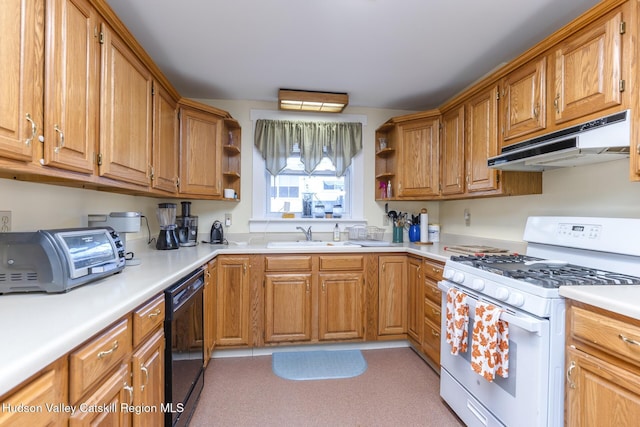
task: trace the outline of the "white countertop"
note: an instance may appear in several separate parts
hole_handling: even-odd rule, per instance
[[[66,354],[121,317],[127,314],[171,285],[219,254],[314,253],[369,253],[373,252],[382,253],[394,252],[418,255],[444,262],[453,254],[445,250],[446,245],[465,244],[490,244],[523,253],[525,248],[521,242],[498,242],[459,236],[450,236],[441,242],[426,246],[407,243],[381,247],[316,247],[289,249],[266,249],[266,242],[245,244],[211,245],[202,243],[193,247],[182,247],[177,250],[160,251],[146,246],[144,240],[128,241],[127,246],[142,263],[138,266],[128,266],[120,273],[74,289],[65,294],[45,294],[41,293],[0,295],[0,323],[2,327],[2,349],[0,353],[0,395],[5,393],[58,358]],[[640,307],[634,307],[640,296],[640,287],[619,287],[589,287],[561,288],[561,295],[572,298],[640,319]]]
[[[640,286],[628,285],[605,285],[601,286],[566,286],[560,287],[559,292],[561,296],[627,316],[636,319],[640,320]]]

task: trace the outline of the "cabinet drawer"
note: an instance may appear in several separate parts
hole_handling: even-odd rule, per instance
[[[440,307],[441,304],[441,292],[435,283],[431,283],[427,280],[425,283],[425,298],[431,301]]]
[[[334,270],[332,271],[341,270],[362,270],[364,265],[364,257],[361,255],[355,255],[351,256],[345,255],[339,256],[320,256],[319,259],[320,266],[320,270]]]
[[[121,361],[124,356],[132,351],[132,335],[129,318],[128,317],[113,325],[71,354],[69,359],[70,365],[70,383],[69,396],[71,404],[75,403],[99,380]]]
[[[577,340],[587,343],[592,346],[615,356],[640,364],[640,327],[594,312],[577,307],[571,307],[571,320],[570,329],[572,337]]]
[[[425,318],[424,324],[422,348],[424,353],[438,366],[440,365],[440,345],[441,341],[440,336],[440,326],[437,326]]]
[[[442,276],[444,264],[434,261],[426,260],[426,258],[423,262],[425,276],[436,281],[442,280]]]
[[[424,314],[425,318],[437,325],[439,325],[441,320],[441,310],[440,305],[437,305],[425,297],[424,310]]]
[[[265,256],[265,271],[307,271],[312,269],[312,256]]]
[[[135,347],[139,345],[147,335],[163,324],[165,313],[165,303],[164,294],[161,294],[141,306],[133,312],[133,346]]]

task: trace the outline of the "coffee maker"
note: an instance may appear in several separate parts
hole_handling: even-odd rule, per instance
[[[156,249],[162,250],[179,249],[179,243],[176,231],[176,203],[160,203],[156,211],[158,222],[160,226],[160,232],[156,244]]]
[[[182,215],[177,217],[176,221],[177,227],[177,232],[180,246],[194,246],[197,244],[198,226],[198,216],[191,216],[190,210],[191,202],[185,201],[181,202],[182,208]]]

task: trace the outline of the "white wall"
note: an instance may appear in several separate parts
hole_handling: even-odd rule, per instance
[[[389,208],[398,211],[416,213],[425,206],[428,210],[431,222],[439,222],[443,233],[459,234],[520,241],[526,219],[530,215],[560,215],[640,217],[640,184],[628,181],[628,159],[601,164],[543,172],[543,194],[539,195],[439,202],[389,202]],[[156,236],[158,228],[155,213],[156,204],[163,201],[178,202],[178,215],[180,211],[179,200],[160,199],[131,196],[10,180],[0,178],[0,210],[12,210],[13,231],[26,231],[41,228],[59,228],[85,226],[87,214],[130,210],[139,211],[148,217],[152,236]],[[223,220],[225,211],[233,214],[233,224],[227,231],[231,233],[247,233],[251,214],[253,130],[249,112],[253,109],[276,109],[275,103],[263,102],[219,100],[200,100],[230,112],[242,127],[242,176],[241,201],[237,203],[217,201],[192,201],[192,214],[199,217],[200,233],[207,233],[215,219]],[[371,166],[365,170],[364,211],[370,225],[382,226],[384,203],[374,201],[374,130],[391,117],[409,112],[403,111],[348,107],[346,113],[366,115],[368,124],[363,128],[364,164]],[[468,227],[464,225],[463,214],[465,207],[471,211],[471,223]],[[130,237],[146,237],[147,233],[144,227],[139,236]]]

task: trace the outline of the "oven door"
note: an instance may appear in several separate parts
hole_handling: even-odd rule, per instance
[[[441,281],[438,286],[443,291],[442,312],[446,314],[446,292],[453,286],[468,295],[469,314],[468,333],[468,351],[456,355],[452,355],[444,333],[446,329],[446,316],[442,316],[441,361],[441,396],[468,426],[546,426],[548,418],[549,346],[549,320],[538,318],[523,312],[505,306],[501,319],[509,322],[509,374],[507,379],[496,375],[494,381],[490,382],[472,370],[470,360],[471,343],[474,324],[476,302],[480,299],[501,307],[498,302],[482,297],[470,290],[454,285],[450,282]]]

